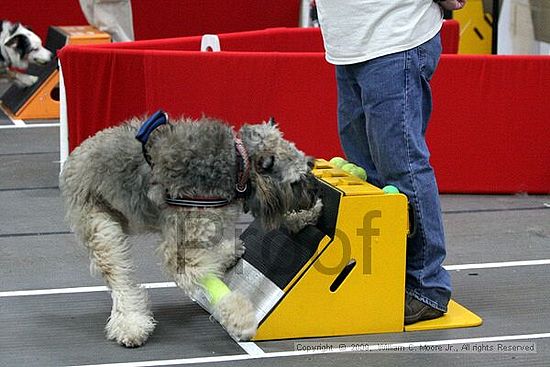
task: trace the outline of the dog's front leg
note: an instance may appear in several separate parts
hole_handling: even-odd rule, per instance
[[[211,275],[204,277],[201,281],[202,287],[206,293],[212,307],[212,313],[214,317],[227,331],[231,335],[237,339],[242,341],[249,340],[256,334],[257,328],[257,322],[254,309],[249,299],[240,293],[235,291],[231,291],[219,277]]]
[[[174,278],[178,286],[191,294],[200,288],[202,278],[208,275],[222,276],[229,266],[233,265],[244,251],[241,241],[235,238],[234,224],[226,224],[225,216],[214,210],[167,209],[163,214],[162,234],[163,238],[159,250],[163,257],[165,268]]]
[[[220,265],[224,271],[234,266],[243,255],[245,251],[244,242],[238,238],[229,240],[225,240],[216,248],[216,252],[218,253]]]
[[[156,323],[149,308],[148,296],[144,288],[140,287],[134,279],[134,268],[130,256],[130,248],[125,234],[120,223],[109,214],[102,212],[91,212],[88,217],[83,233],[87,234],[85,243],[89,250],[92,268],[100,272],[110,289],[113,302],[111,314],[105,329],[108,339],[115,340],[120,344],[127,347],[136,347],[142,345],[153,331]]]
[[[249,340],[256,334],[257,324],[254,308],[249,299],[240,293],[227,288],[220,277],[216,277],[212,275],[208,275],[201,279],[201,285],[210,301],[214,318],[220,322],[226,330],[238,340]],[[221,266],[225,270],[235,265],[245,252],[245,248],[243,243],[239,238],[235,237],[234,239],[224,239],[221,244],[215,248]]]
[[[11,73],[12,78],[17,86],[22,87],[29,87],[33,85],[38,81],[38,77],[33,75],[25,74],[18,72],[11,72],[12,74]]]
[[[195,298],[198,292],[206,292],[211,303],[213,315],[228,332],[236,338],[242,340],[247,340],[255,335],[257,324],[253,307],[250,301],[240,293],[227,290],[221,293],[212,290],[212,284],[217,285],[224,284],[221,280],[228,265],[234,263],[237,257],[241,255],[244,249],[240,241],[237,246],[219,231],[227,233],[228,227],[221,222],[215,223],[217,216],[204,210],[200,212],[189,212],[173,213],[167,221],[163,230],[164,239],[160,247],[167,270],[172,274],[177,285],[185,291],[190,297]]]

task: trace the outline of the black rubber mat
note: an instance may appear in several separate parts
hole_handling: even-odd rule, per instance
[[[0,109],[0,125],[13,125],[13,123],[11,121],[11,120],[1,108]]]

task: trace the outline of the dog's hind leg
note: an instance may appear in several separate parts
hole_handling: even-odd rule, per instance
[[[120,223],[110,214],[103,212],[91,212],[86,221],[85,235],[86,239],[86,245],[90,252],[91,268],[100,272],[111,291],[113,302],[111,314],[106,327],[106,332],[108,339],[115,340],[120,344],[127,347],[136,347],[142,345],[155,328],[155,321],[149,308],[147,292],[137,284],[134,278],[134,268],[130,256],[130,249],[126,235]]]

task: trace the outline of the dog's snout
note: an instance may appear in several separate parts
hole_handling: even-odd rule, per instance
[[[308,173],[300,180],[292,183],[291,186],[295,200],[293,204],[296,208],[301,209],[308,209],[312,207],[317,201],[321,193],[321,189],[318,181],[312,173]]]
[[[50,62],[53,58],[53,53],[48,50],[44,48],[35,51],[29,55],[31,60],[35,63],[40,65],[44,65]]]
[[[309,179],[310,181],[310,191],[316,201],[316,198],[320,196],[321,191],[321,187],[319,182],[315,176],[311,175]]]
[[[315,166],[315,159],[312,157],[307,157],[307,166],[308,166],[310,170],[314,168]]]

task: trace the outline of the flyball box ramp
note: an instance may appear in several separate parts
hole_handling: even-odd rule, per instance
[[[31,120],[36,119],[55,119],[60,117],[60,110],[58,59],[54,56],[48,64],[43,66],[30,65],[28,73],[38,77],[37,82],[30,87],[20,87],[13,84],[0,98],[4,111],[13,119]],[[110,43],[110,35],[89,26],[64,26],[62,27],[50,27],[44,46],[55,55],[58,50],[67,45],[79,45],[105,43]]]
[[[404,194],[390,194],[335,167],[325,160],[317,160],[314,173],[321,183],[324,206],[323,213],[316,226],[308,226],[294,236],[283,230],[264,232],[256,221],[241,236],[247,250],[236,265],[225,275],[224,280],[230,288],[247,296],[254,305],[259,326],[253,341],[397,332],[479,326],[482,322],[481,318],[454,301],[450,302],[448,312],[441,318],[404,326],[404,313],[406,242],[408,231],[408,202]],[[210,306],[206,297],[202,296],[195,300],[208,311]]]

